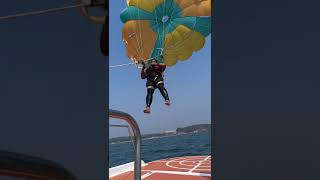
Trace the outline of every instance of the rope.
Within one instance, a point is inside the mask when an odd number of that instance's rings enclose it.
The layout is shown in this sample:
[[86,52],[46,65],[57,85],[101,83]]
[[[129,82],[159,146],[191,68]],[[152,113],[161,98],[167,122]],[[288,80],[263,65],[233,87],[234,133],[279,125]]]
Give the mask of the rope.
[[109,68],[113,68],[118,67],[127,66],[135,64],[136,63],[125,63],[127,64],[122,64],[109,66]]
[[[109,68],[113,68],[126,66],[139,64],[140,63],[136,63],[132,62],[133,63],[127,63],[123,64],[113,65],[109,66]],[[150,61],[156,57],[158,57],[159,56],[155,56],[155,57],[149,58],[143,61],[147,62]]]
[[[130,33],[129,38],[133,38],[132,37],[135,39],[131,40],[134,48],[136,49],[137,54],[138,58],[139,56],[142,57],[140,51],[141,48],[140,45],[138,38],[135,32],[131,34]],[[133,18],[133,14],[134,16],[133,12],[130,12],[130,16],[132,20]],[[132,41],[136,40],[137,43],[137,47],[134,42]],[[130,43],[126,42],[126,46]]]
[[61,11],[79,7],[86,6],[86,5],[82,3],[80,4],[68,5],[60,7],[55,8],[51,8],[43,10],[33,11],[29,12],[21,13],[10,15],[4,16],[0,16],[0,20],[5,20],[12,19],[20,17],[31,16],[45,14],[47,13]]
[[5,20],[12,19],[20,17],[31,16],[44,14],[53,12],[62,11],[75,8],[81,7],[85,7],[85,6],[89,7],[93,7],[105,5],[105,3],[103,2],[99,2],[91,4],[86,3],[82,3],[70,5],[66,5],[61,7],[51,8],[46,9],[42,10],[26,12],[22,13],[14,14],[12,15],[0,16],[0,20]]

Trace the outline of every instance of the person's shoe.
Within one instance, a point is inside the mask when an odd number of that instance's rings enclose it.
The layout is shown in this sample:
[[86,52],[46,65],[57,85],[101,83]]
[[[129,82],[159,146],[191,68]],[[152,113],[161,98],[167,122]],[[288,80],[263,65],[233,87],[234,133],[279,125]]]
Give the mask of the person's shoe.
[[170,104],[170,100],[166,100],[165,103],[167,106],[170,106],[171,102]]
[[150,107],[146,107],[143,111],[144,113],[148,113],[149,115],[150,111]]

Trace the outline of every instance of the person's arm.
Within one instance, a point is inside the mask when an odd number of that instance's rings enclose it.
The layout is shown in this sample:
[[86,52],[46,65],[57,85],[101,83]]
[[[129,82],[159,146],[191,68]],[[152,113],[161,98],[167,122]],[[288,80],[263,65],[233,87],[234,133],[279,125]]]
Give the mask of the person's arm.
[[164,72],[166,68],[166,65],[162,63],[157,65],[159,70],[157,71],[160,72],[162,76],[164,76]]
[[162,66],[164,72],[166,68],[166,65],[164,64]]
[[145,63],[146,62],[142,61],[143,66],[141,72],[141,79],[145,79],[147,76],[146,70]]
[[159,64],[160,67],[162,72],[164,72],[166,68],[166,65],[163,63]]
[[[166,67],[167,66],[163,63],[159,63],[159,64],[161,67],[162,71],[165,71]],[[165,56],[161,55],[162,60],[164,61],[164,57]]]

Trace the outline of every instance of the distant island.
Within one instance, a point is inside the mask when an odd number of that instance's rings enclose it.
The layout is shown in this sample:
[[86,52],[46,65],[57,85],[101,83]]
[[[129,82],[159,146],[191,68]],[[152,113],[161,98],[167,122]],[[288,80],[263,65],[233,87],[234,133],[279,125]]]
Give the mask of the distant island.
[[[173,136],[187,134],[194,133],[207,132],[211,131],[211,124],[196,124],[198,125],[193,125],[182,128],[178,128],[175,130],[167,131],[160,133],[155,133],[142,135],[142,139],[149,139],[163,137]],[[109,143],[113,143],[111,144],[117,143],[131,141],[131,140],[130,136],[127,136],[123,137],[118,137],[109,139]]]

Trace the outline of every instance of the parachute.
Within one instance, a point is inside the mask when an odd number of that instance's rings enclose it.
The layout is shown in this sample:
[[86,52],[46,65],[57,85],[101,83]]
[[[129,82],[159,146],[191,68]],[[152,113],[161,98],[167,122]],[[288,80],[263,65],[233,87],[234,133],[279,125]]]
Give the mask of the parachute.
[[169,66],[173,66],[179,61],[183,61],[188,59],[192,56],[193,52],[199,51],[205,45],[205,39],[211,32],[211,0],[127,0],[128,7],[121,12],[120,18],[124,24],[122,32],[122,38],[125,44],[128,58],[135,62],[142,60],[147,60],[155,57],[159,63],[163,63]]

